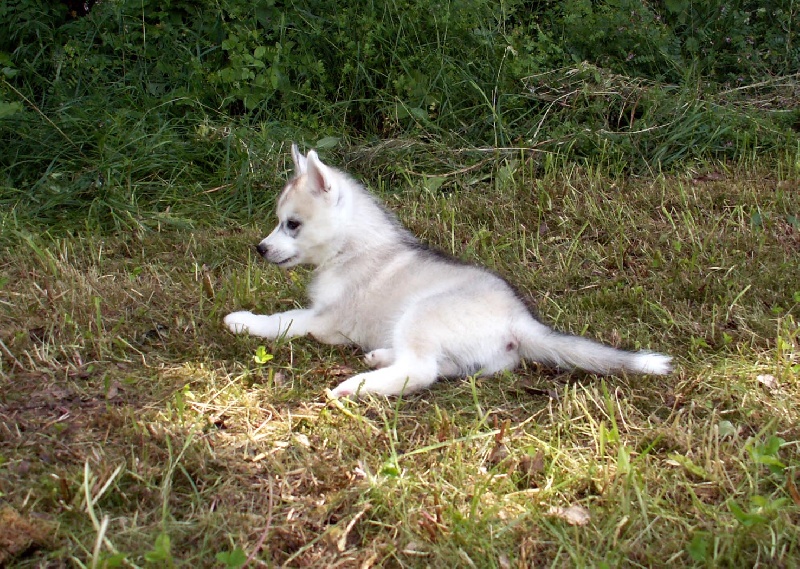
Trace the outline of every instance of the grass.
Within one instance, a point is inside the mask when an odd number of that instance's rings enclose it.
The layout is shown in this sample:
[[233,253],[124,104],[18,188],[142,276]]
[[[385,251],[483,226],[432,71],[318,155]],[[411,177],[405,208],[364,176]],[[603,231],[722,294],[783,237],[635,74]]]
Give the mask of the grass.
[[676,356],[676,371],[671,377],[599,377],[527,367],[496,377],[440,382],[428,391],[401,399],[370,399],[359,404],[328,401],[323,391],[363,367],[356,349],[324,346],[307,339],[269,344],[228,334],[219,323],[231,309],[277,310],[302,302],[306,271],[285,273],[256,261],[249,248],[272,225],[271,211],[241,226],[230,221],[189,231],[159,224],[115,236],[89,231],[71,236],[32,235],[6,217],[0,266],[0,493],[5,531],[0,540],[0,563],[21,567],[266,566],[358,567],[697,566],[794,566],[800,563],[800,447],[800,294],[798,174],[794,167],[768,171],[757,164],[715,165],[680,176],[616,177],[563,163],[540,172],[523,156],[510,157],[488,178],[471,171],[435,179],[398,166],[371,179],[393,210],[424,240],[463,259],[484,263],[509,278],[552,326],[621,346],[659,350]]

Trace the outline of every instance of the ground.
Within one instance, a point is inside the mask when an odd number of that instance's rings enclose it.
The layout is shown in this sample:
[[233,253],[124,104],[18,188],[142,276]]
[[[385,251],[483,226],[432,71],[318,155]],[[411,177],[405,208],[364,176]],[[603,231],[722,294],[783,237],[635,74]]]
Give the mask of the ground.
[[273,311],[302,303],[307,271],[282,272],[257,260],[250,249],[272,225],[272,217],[210,228],[60,236],[14,232],[0,258],[0,526],[0,564],[23,567],[100,566],[524,567],[541,566],[797,566],[800,562],[800,448],[800,237],[798,180],[745,165],[718,165],[683,175],[618,179],[575,168],[543,178],[519,163],[501,180],[427,190],[422,182],[384,195],[390,208],[422,239],[465,260],[485,264],[509,279],[548,324],[619,346],[674,354],[676,372],[668,377],[601,377],[539,368],[534,362],[503,376],[444,381],[414,396],[353,402],[330,400],[324,391],[364,367],[355,348],[322,346],[309,339],[270,343],[229,334],[220,321],[232,309]]

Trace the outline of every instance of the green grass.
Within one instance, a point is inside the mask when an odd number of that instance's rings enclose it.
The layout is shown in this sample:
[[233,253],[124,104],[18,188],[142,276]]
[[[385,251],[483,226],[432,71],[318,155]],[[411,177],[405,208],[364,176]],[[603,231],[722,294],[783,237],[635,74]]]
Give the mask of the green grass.
[[[675,355],[677,369],[671,377],[600,377],[540,369],[535,363],[499,377],[446,381],[408,398],[330,403],[323,391],[363,366],[355,348],[322,346],[308,339],[271,343],[230,335],[219,323],[228,311],[244,308],[271,311],[302,303],[306,271],[285,273],[256,260],[250,248],[273,223],[270,210],[241,227],[230,221],[192,231],[154,226],[115,236],[90,231],[70,238],[28,235],[21,224],[6,230],[0,272],[0,417],[0,488],[8,545],[0,540],[0,561],[15,566],[241,566],[251,554],[250,566],[524,567],[529,566],[793,566],[800,562],[800,499],[795,488],[800,464],[800,263],[796,170],[718,165],[682,176],[614,177],[565,164],[542,173],[525,160],[506,161],[489,179],[468,171],[445,178],[444,191],[431,191],[431,178],[396,168],[372,180],[392,209],[424,240],[461,258],[485,264],[509,278],[546,321],[558,328],[629,348],[650,348]],[[584,525],[572,525],[570,512],[589,515]]]
[[[468,2],[420,20],[420,2],[346,3],[318,15],[301,7],[236,1],[197,11],[187,3],[153,6],[127,1],[97,3],[88,17],[67,17],[59,6],[19,0],[1,8],[11,23],[0,36],[0,244],[0,564],[19,567],[326,566],[450,567],[799,566],[800,282],[800,228],[796,46],[791,9],[744,11],[709,5],[589,4]],[[676,371],[670,378],[605,377],[545,370],[533,363],[501,377],[446,381],[410,398],[349,403],[326,400],[325,390],[364,368],[356,349],[320,345],[308,339],[271,343],[230,335],[220,321],[231,310],[275,311],[303,303],[306,270],[283,273],[256,260],[251,246],[271,228],[273,200],[287,173],[289,140],[318,146],[328,160],[363,178],[422,240],[460,258],[487,265],[508,278],[548,324],[622,347],[652,349],[675,355]]]

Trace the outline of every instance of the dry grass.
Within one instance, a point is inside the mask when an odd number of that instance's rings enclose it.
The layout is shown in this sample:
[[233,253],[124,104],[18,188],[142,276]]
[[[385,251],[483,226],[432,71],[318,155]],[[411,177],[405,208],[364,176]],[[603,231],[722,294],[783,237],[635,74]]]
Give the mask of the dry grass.
[[323,392],[361,366],[357,351],[300,340],[264,346],[273,360],[254,362],[259,340],[230,336],[219,324],[225,312],[244,307],[270,312],[302,300],[304,272],[285,274],[256,262],[247,249],[272,221],[254,227],[55,240],[32,236],[11,238],[0,262],[0,380],[0,488],[6,537],[0,538],[0,562],[16,566],[150,566],[472,567],[587,566],[796,566],[800,561],[800,496],[796,490],[800,453],[800,284],[798,179],[748,169],[719,169],[684,177],[613,180],[575,168],[541,179],[524,163],[510,163],[490,181],[471,182],[466,171],[455,193],[429,192],[423,179],[408,175],[412,186],[388,196],[389,205],[424,239],[463,258],[482,262],[508,276],[554,326],[628,347],[648,347],[677,355],[677,371],[671,378],[601,378],[541,370],[535,365],[495,378],[449,381],[408,399],[334,403]]

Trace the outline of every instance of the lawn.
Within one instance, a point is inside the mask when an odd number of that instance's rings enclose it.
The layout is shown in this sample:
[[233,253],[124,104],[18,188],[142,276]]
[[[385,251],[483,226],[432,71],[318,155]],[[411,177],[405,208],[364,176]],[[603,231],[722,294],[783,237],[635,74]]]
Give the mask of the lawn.
[[[307,338],[270,343],[230,334],[220,323],[227,312],[242,309],[270,312],[302,304],[306,269],[284,272],[257,259],[251,247],[272,228],[270,204],[286,175],[268,182],[261,214],[241,223],[228,219],[190,229],[154,224],[120,232],[34,233],[4,217],[0,278],[0,566],[31,567],[510,567],[800,566],[800,181],[796,167],[770,167],[756,160],[734,164],[715,163],[671,175],[617,176],[567,163],[544,168],[523,154],[505,158],[487,176],[470,169],[434,177],[418,170],[370,178],[370,185],[421,239],[465,261],[481,263],[504,275],[553,327],[631,349],[648,348],[675,356],[675,373],[667,377],[605,377],[543,368],[532,362],[510,374],[438,382],[433,388],[401,399],[329,400],[324,391],[364,367],[355,348],[322,346]],[[274,169],[288,172],[288,156],[281,155]]]

